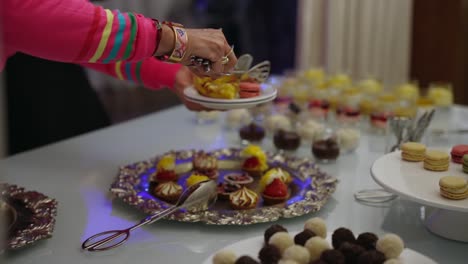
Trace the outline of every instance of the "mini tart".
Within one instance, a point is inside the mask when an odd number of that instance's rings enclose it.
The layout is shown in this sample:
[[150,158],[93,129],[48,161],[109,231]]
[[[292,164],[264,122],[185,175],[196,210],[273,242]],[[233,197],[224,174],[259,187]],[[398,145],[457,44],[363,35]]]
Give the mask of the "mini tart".
[[292,182],[292,178],[289,173],[285,170],[281,168],[274,168],[270,169],[266,172],[265,173],[260,180],[260,187],[262,190],[268,185],[275,179],[277,178],[281,180],[287,185],[288,185]]
[[186,182],[186,186],[189,187],[190,187],[200,182],[207,181],[211,179],[205,175],[203,175],[198,173],[194,173],[189,177],[187,178]]
[[267,168],[267,165],[263,162],[257,157],[253,156],[248,158],[243,162],[242,169],[249,174],[254,177],[260,177]]
[[265,204],[270,205],[279,203],[283,202],[287,200],[289,196],[289,194],[287,186],[284,182],[277,178],[276,178],[268,185],[267,185],[262,193],[262,195]]
[[224,181],[232,184],[245,185],[251,184],[254,180],[251,176],[246,173],[229,173],[224,176]]
[[177,175],[174,171],[170,171],[163,170],[159,171],[158,171],[151,177],[153,181],[160,183],[168,182],[177,180]]
[[199,172],[199,173],[207,176],[211,179],[215,179],[219,176],[218,169],[217,158],[210,154],[203,152],[199,152],[195,154],[192,162],[194,171]]
[[252,209],[256,207],[258,200],[258,194],[253,191],[249,189],[244,186],[240,189],[230,194],[230,204],[233,209],[240,210]]
[[160,158],[156,165],[156,172],[152,175],[151,176],[151,180],[159,183],[178,180],[177,179],[177,175],[175,172],[175,156],[171,154],[167,154]]
[[159,198],[163,200],[171,203],[175,203],[179,198],[182,193],[182,187],[178,184],[174,182],[170,181],[169,182],[161,183],[157,185],[154,189],[154,195]]
[[219,182],[217,192],[218,190],[218,198],[221,200],[229,200],[230,194],[240,189],[242,185],[230,183],[228,182],[223,182],[225,183],[220,183]]

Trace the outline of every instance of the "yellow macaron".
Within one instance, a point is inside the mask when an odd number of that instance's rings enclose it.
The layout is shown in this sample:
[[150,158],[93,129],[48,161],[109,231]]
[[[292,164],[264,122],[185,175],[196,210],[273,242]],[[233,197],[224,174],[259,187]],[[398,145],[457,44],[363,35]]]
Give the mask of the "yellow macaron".
[[448,153],[442,151],[434,150],[427,150],[425,155],[424,164],[424,168],[428,170],[435,171],[444,171],[448,170],[449,164],[449,157]]
[[458,176],[444,176],[446,177],[442,177],[439,181],[440,190],[440,194],[444,197],[454,200],[459,200],[464,199],[468,197],[468,185],[467,181],[464,177]]
[[408,161],[412,161],[416,162],[419,161],[423,161],[425,158],[426,146],[423,144],[415,142],[409,142],[402,144],[401,148],[402,154],[402,159]]

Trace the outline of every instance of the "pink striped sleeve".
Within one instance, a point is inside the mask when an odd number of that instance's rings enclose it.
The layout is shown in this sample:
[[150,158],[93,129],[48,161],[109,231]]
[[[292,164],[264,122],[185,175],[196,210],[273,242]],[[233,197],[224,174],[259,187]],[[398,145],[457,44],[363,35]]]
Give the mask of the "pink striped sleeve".
[[4,39],[7,46],[13,47],[17,50],[31,55],[58,61],[84,63],[111,63],[119,61],[140,61],[150,57],[154,52],[157,31],[152,20],[141,15],[109,10],[96,6],[85,0],[44,0],[40,1],[34,0],[3,0],[5,5]]
[[146,88],[150,89],[173,88],[175,81],[175,77],[181,66],[180,64],[170,64],[159,61],[153,58],[150,58],[139,62],[119,62],[107,64],[92,63],[82,64],[84,66],[113,76],[122,80],[128,80],[134,82],[143,84]]

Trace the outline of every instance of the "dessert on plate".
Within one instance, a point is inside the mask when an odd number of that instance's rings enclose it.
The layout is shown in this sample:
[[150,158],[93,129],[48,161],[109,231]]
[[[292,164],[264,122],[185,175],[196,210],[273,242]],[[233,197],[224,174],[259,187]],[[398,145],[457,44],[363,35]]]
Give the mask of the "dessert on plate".
[[268,169],[267,159],[266,155],[263,150],[258,146],[254,145],[250,145],[242,149],[241,156],[244,160],[242,164],[242,169],[251,175],[251,176],[256,177],[261,176],[264,171]]
[[169,182],[164,182],[159,184],[155,187],[153,192],[155,196],[163,200],[171,203],[175,203],[179,198],[182,193],[182,186],[172,181],[167,181]]
[[261,85],[256,79],[250,78],[246,75],[240,76],[232,75],[227,75],[214,79],[210,77],[194,77],[194,86],[197,91],[202,95],[207,97],[224,99],[250,98],[259,96],[261,93]]
[[263,201],[264,199],[264,204],[270,205],[274,204],[281,203],[287,200],[289,196],[289,193],[287,185],[279,178],[274,178],[272,182],[266,185],[262,193]]
[[448,170],[449,166],[449,156],[446,152],[435,150],[427,150],[425,154],[424,164],[424,168],[428,170],[435,171],[444,171]]
[[169,181],[173,181],[177,180],[177,175],[175,172],[175,156],[171,154],[167,154],[160,158],[156,166],[156,170],[151,176],[151,181],[160,183]]
[[240,210],[252,209],[256,207],[258,201],[258,197],[257,193],[252,190],[247,188],[248,187],[243,186],[242,188],[230,194],[230,204],[233,209]]
[[286,131],[281,129],[277,131],[276,131],[274,135],[273,141],[276,148],[288,151],[293,151],[300,147],[301,139],[297,132],[291,131]]
[[254,180],[253,178],[246,173],[245,172],[241,172],[239,173],[230,173],[225,175],[224,178],[224,182],[227,182],[232,184],[245,185],[251,184]]
[[468,145],[459,144],[461,145],[456,145],[452,147],[451,154],[452,161],[456,163],[462,164],[463,160],[462,162],[463,155],[468,154]]
[[211,179],[217,179],[218,175],[219,175],[218,168],[217,158],[211,154],[203,151],[198,151],[194,156],[192,161],[193,165],[193,170],[198,173],[207,176]]
[[252,123],[243,127],[239,130],[239,135],[242,140],[246,140],[249,142],[260,142],[265,136],[265,130],[260,126],[252,122]]
[[187,178],[186,182],[186,186],[189,187],[190,187],[200,182],[207,181],[211,179],[208,176],[194,172]]
[[463,177],[459,176],[444,176],[446,177],[442,177],[439,181],[440,190],[440,194],[444,197],[453,200],[461,200],[467,198],[468,198],[468,184],[467,180]]
[[266,172],[265,173],[260,180],[260,186],[262,189],[267,185],[273,181],[273,179],[278,178],[283,181],[286,185],[288,185],[292,182],[292,178],[288,171],[278,167],[279,168],[272,168],[270,169]]
[[222,200],[228,200],[230,196],[230,194],[240,189],[241,187],[241,185],[233,183],[227,182],[223,182],[225,183],[219,183],[218,186],[218,198]]
[[319,140],[313,143],[312,148],[312,152],[315,157],[319,160],[324,161],[329,161],[336,160],[338,157],[340,153],[340,149],[338,144],[336,140],[332,138],[328,138],[328,139]]
[[402,157],[403,160],[416,162],[421,161],[423,161],[425,158],[426,146],[423,144],[415,142],[407,142],[401,145]]

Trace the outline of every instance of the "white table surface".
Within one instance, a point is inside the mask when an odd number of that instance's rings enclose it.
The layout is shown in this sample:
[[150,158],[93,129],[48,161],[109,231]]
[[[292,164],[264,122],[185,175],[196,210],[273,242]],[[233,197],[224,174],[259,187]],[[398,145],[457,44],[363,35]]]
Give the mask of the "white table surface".
[[[18,155],[0,161],[0,177],[6,182],[41,192],[58,200],[59,205],[53,237],[23,249],[5,254],[2,263],[20,264],[37,263],[62,264],[93,263],[108,264],[123,263],[200,263],[208,256],[219,249],[242,239],[263,234],[269,223],[246,226],[212,226],[196,223],[191,224],[167,221],[162,221],[136,231],[127,244],[111,251],[99,253],[85,253],[80,250],[81,242],[90,235],[104,230],[124,228],[142,218],[143,214],[117,200],[111,200],[108,189],[116,174],[118,166],[145,159],[172,149],[202,148],[207,150],[228,146],[238,146],[237,133],[225,131],[222,121],[209,125],[194,125],[194,114],[181,107],[171,109]],[[377,207],[360,204],[354,200],[353,193],[362,189],[379,187],[372,181],[369,171],[371,165],[384,151],[384,141],[381,136],[364,135],[360,146],[355,153],[341,156],[335,164],[320,166],[326,171],[340,179],[337,190],[323,209],[316,213],[292,219],[283,219],[277,222],[292,230],[299,230],[307,218],[319,216],[325,219],[330,230],[343,226],[352,229],[355,233],[370,231],[379,234],[390,232],[399,234],[404,240],[407,247],[417,251],[441,263],[467,263],[468,244],[451,241],[436,236],[427,231],[419,219],[421,212],[419,204],[399,199]],[[468,126],[468,110],[457,107],[447,112],[437,114],[435,124],[444,127],[461,127],[463,119]],[[431,145],[448,147],[456,143],[468,143],[468,137],[459,135],[436,140],[425,140]],[[311,156],[309,148],[304,146],[296,154]],[[265,148],[272,148],[269,142]]]

